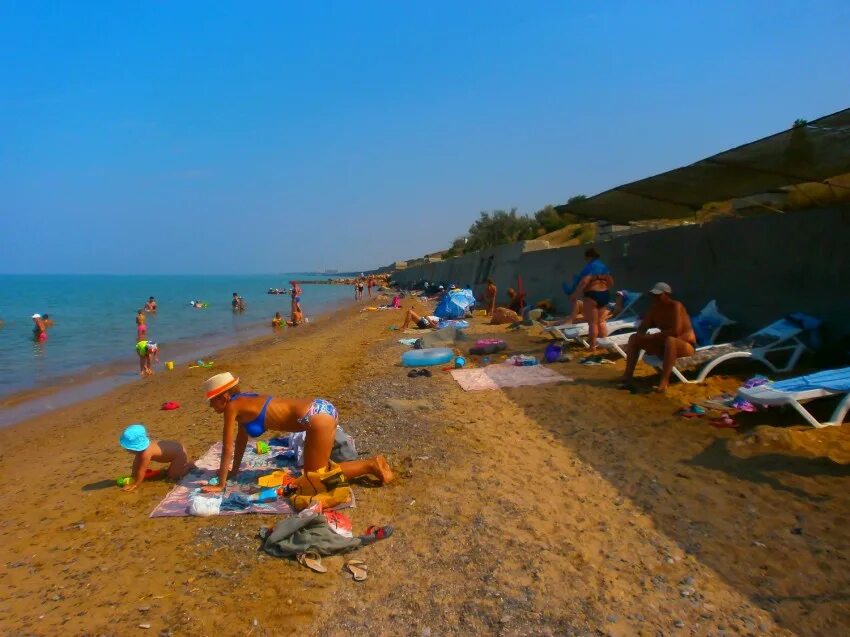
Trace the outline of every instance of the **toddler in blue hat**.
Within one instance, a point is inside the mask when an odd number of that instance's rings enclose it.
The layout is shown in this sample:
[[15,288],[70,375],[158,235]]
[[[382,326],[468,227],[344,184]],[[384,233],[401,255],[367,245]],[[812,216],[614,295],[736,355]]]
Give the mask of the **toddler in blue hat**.
[[151,462],[168,463],[167,478],[175,480],[180,479],[195,467],[194,463],[189,457],[184,447],[180,442],[168,440],[153,440],[149,438],[144,425],[137,423],[127,427],[121,435],[119,442],[124,449],[135,454],[130,483],[122,487],[124,491],[133,491],[144,481],[146,473]]

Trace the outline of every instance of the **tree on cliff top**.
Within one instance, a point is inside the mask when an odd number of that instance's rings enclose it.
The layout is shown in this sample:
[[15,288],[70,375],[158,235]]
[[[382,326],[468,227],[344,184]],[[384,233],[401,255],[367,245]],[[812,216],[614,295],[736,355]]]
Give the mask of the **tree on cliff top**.
[[535,238],[539,223],[526,215],[520,215],[514,207],[510,212],[502,210],[480,213],[480,218],[470,227],[466,242],[465,251],[476,251],[504,244]]

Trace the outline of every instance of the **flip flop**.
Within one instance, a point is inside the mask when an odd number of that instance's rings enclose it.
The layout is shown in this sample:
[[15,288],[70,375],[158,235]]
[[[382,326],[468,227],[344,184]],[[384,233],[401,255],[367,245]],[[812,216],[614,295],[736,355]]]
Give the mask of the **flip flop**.
[[391,536],[394,531],[394,527],[389,525],[384,526],[369,526],[366,530],[364,535],[373,537],[377,540],[382,540],[387,538]]
[[353,559],[346,562],[344,566],[353,576],[354,581],[360,582],[366,580],[368,573],[367,574],[368,567],[364,561],[357,559]]
[[318,573],[323,573],[327,572],[327,568],[322,564],[320,555],[315,551],[309,551],[305,553],[298,554],[297,559],[300,564]]
[[725,413],[720,417],[711,421],[711,425],[717,428],[738,428],[739,425],[729,414]]

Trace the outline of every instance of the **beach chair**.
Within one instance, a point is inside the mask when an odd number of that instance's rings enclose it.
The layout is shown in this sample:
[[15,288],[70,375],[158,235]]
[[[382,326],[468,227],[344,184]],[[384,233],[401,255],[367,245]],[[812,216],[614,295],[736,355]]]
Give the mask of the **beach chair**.
[[[819,320],[801,313],[793,313],[736,342],[698,347],[694,355],[677,359],[672,371],[673,375],[682,382],[691,384],[700,383],[720,364],[733,359],[753,359],[764,364],[775,373],[784,373],[794,368],[804,352],[810,348],[799,338],[807,332],[817,329],[820,324]],[[644,355],[643,361],[661,370],[663,361],[657,356]],[[682,370],[700,368],[694,379],[687,378]],[[770,359],[778,357],[784,359],[777,363]]]
[[[715,343],[722,329],[727,326],[735,324],[735,322],[724,315],[719,311],[715,300],[712,300],[703,308],[697,316],[692,318],[692,323],[697,334],[699,346],[711,345]],[[628,358],[625,349],[629,339],[634,332],[630,331],[598,339],[597,344],[610,352],[618,354],[624,358]],[[648,329],[646,334],[654,334],[661,331],[655,328]]]
[[[625,291],[625,301],[622,311],[606,323],[609,335],[625,331],[634,331],[641,320],[634,306],[637,301],[642,297],[642,293],[634,293]],[[552,326],[544,330],[559,339],[568,343],[577,342],[588,348],[588,343],[586,339],[589,335],[589,325],[585,322],[576,324]]]
[[[738,396],[754,404],[765,406],[791,406],[812,426],[818,428],[842,424],[850,408],[850,367],[840,369],[828,370],[749,388],[744,387],[738,388]],[[802,405],[807,402],[821,398],[843,395],[845,397],[838,403],[829,421],[821,423]]]

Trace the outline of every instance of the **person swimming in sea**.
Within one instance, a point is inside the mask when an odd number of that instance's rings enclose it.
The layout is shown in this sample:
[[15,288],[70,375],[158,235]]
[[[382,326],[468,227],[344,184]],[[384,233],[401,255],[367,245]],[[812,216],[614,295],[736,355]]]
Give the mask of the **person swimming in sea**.
[[42,342],[47,339],[47,328],[41,315],[37,313],[32,315],[32,319],[34,324],[33,329],[33,336],[35,341]]
[[310,399],[281,398],[250,392],[240,392],[238,385],[240,379],[225,371],[210,378],[203,385],[202,390],[212,409],[223,416],[222,452],[218,475],[218,485],[202,488],[207,492],[223,492],[228,479],[233,479],[238,475],[249,438],[257,438],[267,431],[284,432],[306,432],[304,446],[304,477],[309,483],[310,473],[340,470],[346,481],[363,476],[372,476],[384,484],[391,482],[395,476],[384,456],[379,455],[366,459],[334,464],[330,458],[334,443],[338,421],[338,410],[329,402],[320,398]]
[[145,338],[147,330],[145,313],[143,309],[139,309],[136,315],[135,320],[137,327],[137,342],[142,340]]

